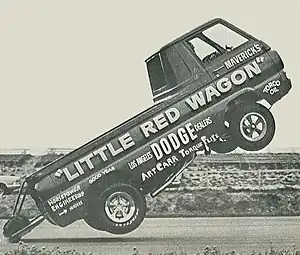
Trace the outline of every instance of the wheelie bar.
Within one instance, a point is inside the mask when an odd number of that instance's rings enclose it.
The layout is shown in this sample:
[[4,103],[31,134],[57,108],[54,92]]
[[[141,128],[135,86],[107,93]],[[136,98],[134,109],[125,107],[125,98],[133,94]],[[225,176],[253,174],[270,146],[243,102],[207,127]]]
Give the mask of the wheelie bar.
[[[29,219],[29,224],[13,233],[8,233],[10,232],[8,229],[14,227],[14,224],[18,224],[18,221],[13,218],[15,217],[13,217],[5,224],[3,233],[6,238],[11,242],[18,242],[22,237],[23,236],[32,231],[35,227],[39,225],[45,220],[45,215],[43,214],[41,214],[32,219],[30,221]],[[8,230],[6,233],[5,229],[6,229]],[[17,222],[12,222],[15,220]]]

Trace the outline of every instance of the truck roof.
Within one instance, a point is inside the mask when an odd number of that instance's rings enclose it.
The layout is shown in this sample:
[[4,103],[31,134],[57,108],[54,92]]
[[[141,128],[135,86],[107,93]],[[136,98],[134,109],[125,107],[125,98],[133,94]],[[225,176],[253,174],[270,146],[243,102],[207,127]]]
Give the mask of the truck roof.
[[155,55],[159,52],[182,40],[192,35],[198,31],[210,26],[215,23],[220,22],[224,22],[225,20],[221,18],[217,18],[210,20],[199,26],[185,33],[178,37],[161,47],[158,51],[154,53],[145,60],[145,62],[146,62]]
[[160,52],[177,43],[178,42],[183,40],[191,36],[201,30],[204,30],[217,23],[221,23],[225,24],[229,27],[231,27],[239,30],[241,33],[253,38],[254,39],[258,39],[253,36],[240,29],[229,22],[221,18],[215,18],[211,20],[210,20],[195,28],[187,32],[176,38],[170,42],[161,47],[158,51],[154,53],[145,60],[145,62],[146,62],[152,58],[155,55]]

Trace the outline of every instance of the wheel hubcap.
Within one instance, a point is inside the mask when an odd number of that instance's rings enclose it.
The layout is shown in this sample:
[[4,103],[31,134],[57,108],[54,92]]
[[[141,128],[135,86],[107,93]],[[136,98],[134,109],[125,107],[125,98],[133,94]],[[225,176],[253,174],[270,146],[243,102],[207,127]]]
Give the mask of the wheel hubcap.
[[131,196],[124,192],[116,192],[111,195],[110,195],[106,201],[105,206],[105,211],[109,219],[115,222],[119,223],[123,223],[129,220],[133,215],[135,211],[135,205],[134,201]]
[[243,137],[247,140],[252,142],[256,142],[264,137],[267,131],[267,124],[265,119],[261,114],[254,112],[250,112],[252,113],[248,113],[241,119],[240,126],[240,131]]

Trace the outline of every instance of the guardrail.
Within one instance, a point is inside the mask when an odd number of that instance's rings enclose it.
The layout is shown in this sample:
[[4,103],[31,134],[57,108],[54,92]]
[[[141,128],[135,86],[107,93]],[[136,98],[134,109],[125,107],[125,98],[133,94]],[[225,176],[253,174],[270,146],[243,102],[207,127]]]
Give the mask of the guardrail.
[[233,154],[214,154],[206,156],[207,155],[198,154],[194,162],[197,164],[201,163],[212,164],[234,164],[245,163],[254,164],[258,163],[262,164],[289,163],[300,163],[300,153],[269,153],[237,154],[239,153]]
[[201,170],[193,170],[190,168],[185,171],[182,175],[173,182],[174,187],[166,189],[169,191],[178,190],[228,190],[237,191],[242,190],[255,191],[272,190],[289,188],[300,189],[300,169],[263,169],[241,170],[237,168],[234,170],[227,170],[211,169],[207,167]]

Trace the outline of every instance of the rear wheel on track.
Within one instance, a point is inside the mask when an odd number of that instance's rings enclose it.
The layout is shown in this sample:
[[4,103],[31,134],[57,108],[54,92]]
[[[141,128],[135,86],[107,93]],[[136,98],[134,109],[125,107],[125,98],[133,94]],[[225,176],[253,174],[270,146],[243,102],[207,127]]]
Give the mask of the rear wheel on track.
[[107,185],[104,189],[98,190],[97,195],[92,198],[93,202],[88,209],[88,217],[85,221],[92,227],[99,230],[105,230],[108,232],[115,234],[126,234],[136,229],[144,220],[146,209],[146,205],[145,198],[138,188],[133,185],[126,182],[119,181]]

